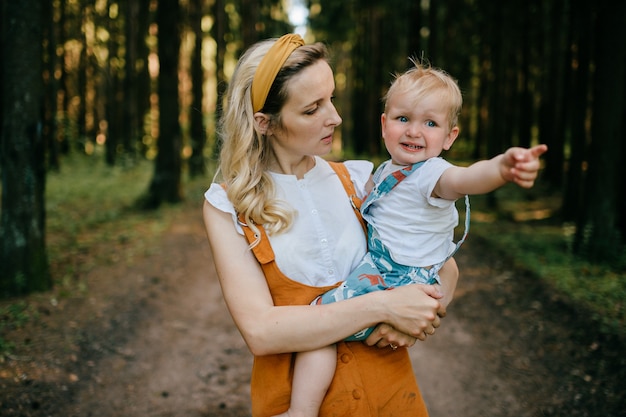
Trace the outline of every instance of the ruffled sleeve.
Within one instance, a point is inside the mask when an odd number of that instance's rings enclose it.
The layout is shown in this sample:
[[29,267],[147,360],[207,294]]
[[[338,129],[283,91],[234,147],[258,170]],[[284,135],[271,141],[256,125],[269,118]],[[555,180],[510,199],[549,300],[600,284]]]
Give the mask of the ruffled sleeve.
[[366,184],[370,178],[373,170],[373,163],[369,161],[363,160],[349,160],[344,162],[350,174],[352,180],[355,186],[358,197],[362,199],[366,196],[366,192],[365,188]]
[[228,198],[226,192],[223,187],[218,184],[213,183],[208,190],[204,194],[206,200],[212,205],[219,210],[225,212],[231,214],[234,226],[239,234],[243,235],[243,230],[239,224],[237,216],[234,207]]

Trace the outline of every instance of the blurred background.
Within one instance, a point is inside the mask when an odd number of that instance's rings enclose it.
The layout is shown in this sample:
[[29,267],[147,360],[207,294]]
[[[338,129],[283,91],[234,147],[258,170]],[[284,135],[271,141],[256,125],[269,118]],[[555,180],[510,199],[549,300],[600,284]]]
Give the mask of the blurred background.
[[[122,207],[148,211],[184,200],[193,181],[206,189],[213,175],[219,146],[214,134],[224,92],[238,55],[256,41],[296,31],[309,42],[322,41],[330,47],[337,85],[336,104],[344,121],[334,143],[333,159],[365,158],[379,162],[387,157],[380,136],[381,99],[395,73],[405,71],[413,56],[451,73],[465,94],[460,137],[445,157],[461,164],[493,156],[508,147],[546,143],[549,147],[536,188],[527,191],[503,189],[476,200],[475,232],[495,240],[544,279],[548,286],[589,309],[605,331],[615,335],[624,335],[626,204],[626,148],[623,143],[626,66],[626,2],[571,0],[535,0],[496,2],[489,0],[347,0],[24,0],[1,2],[1,145],[0,296],[11,297],[49,289],[74,273],[66,270],[80,233],[128,216]],[[86,210],[89,203],[100,209]]]

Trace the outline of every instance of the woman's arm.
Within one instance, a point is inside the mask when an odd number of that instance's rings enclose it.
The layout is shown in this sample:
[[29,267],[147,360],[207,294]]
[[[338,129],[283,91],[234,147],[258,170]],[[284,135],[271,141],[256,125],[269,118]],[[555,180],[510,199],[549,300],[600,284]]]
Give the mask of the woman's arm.
[[336,303],[312,306],[274,306],[268,287],[261,269],[244,237],[238,234],[233,226],[231,215],[217,209],[205,201],[203,211],[205,225],[216,269],[226,304],[238,328],[252,353],[258,355],[313,350],[334,343],[362,329],[384,321],[406,333],[418,336],[440,320],[437,315],[440,303],[428,293],[430,286],[409,286],[390,291],[377,292]]

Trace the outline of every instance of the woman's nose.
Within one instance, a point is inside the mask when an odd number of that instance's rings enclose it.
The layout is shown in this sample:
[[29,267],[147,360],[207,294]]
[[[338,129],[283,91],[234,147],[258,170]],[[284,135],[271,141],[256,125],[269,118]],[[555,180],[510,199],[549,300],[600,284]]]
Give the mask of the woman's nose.
[[329,119],[329,124],[332,125],[337,126],[341,124],[342,123],[342,119],[337,111],[336,107],[332,103],[331,105],[331,113]]

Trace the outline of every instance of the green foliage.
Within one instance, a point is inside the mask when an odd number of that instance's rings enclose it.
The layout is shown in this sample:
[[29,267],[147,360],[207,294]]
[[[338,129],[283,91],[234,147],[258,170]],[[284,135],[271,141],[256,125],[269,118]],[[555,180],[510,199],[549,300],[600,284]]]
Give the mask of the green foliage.
[[14,348],[14,344],[2,337],[2,333],[4,333],[5,329],[17,329],[23,327],[29,320],[37,318],[37,313],[32,310],[32,309],[26,301],[20,301],[0,308],[0,355],[9,352]]
[[512,186],[508,186],[495,193],[498,203],[498,215],[493,211],[486,208],[486,197],[472,197],[472,223],[470,235],[481,239],[492,249],[513,262],[514,267],[527,270],[541,280],[546,290],[598,324],[602,332],[622,338],[626,337],[626,260],[611,264],[593,264],[575,255],[572,250],[572,246],[575,230],[573,225],[560,223],[556,217],[554,208],[557,200],[554,196],[528,200],[528,193]]
[[[108,166],[100,159],[83,155],[74,155],[62,160],[60,171],[48,173],[46,193],[46,208],[47,224],[46,237],[50,266],[54,287],[51,292],[23,298],[18,303],[0,304],[0,355],[10,353],[16,346],[10,339],[10,331],[19,329],[29,321],[36,318],[36,304],[44,298],[54,306],[61,299],[69,299],[83,296],[90,291],[85,276],[91,270],[101,266],[120,262],[130,264],[139,257],[153,252],[162,234],[171,223],[175,211],[181,207],[164,205],[158,210],[145,212],[136,208],[136,202],[148,187],[154,167],[150,161],[142,161],[131,167],[124,168]],[[203,192],[209,181],[208,176],[184,184],[187,191],[196,197],[188,203],[200,207]]]
[[60,173],[49,173],[46,193],[47,241],[52,277],[61,297],[68,296],[77,290],[86,289],[80,282],[80,275],[99,265],[131,261],[138,254],[149,252],[153,239],[168,226],[168,206],[153,212],[144,212],[136,208],[135,203],[148,187],[153,167],[149,161],[142,161],[129,168],[111,167],[96,158],[79,155],[63,160]]

